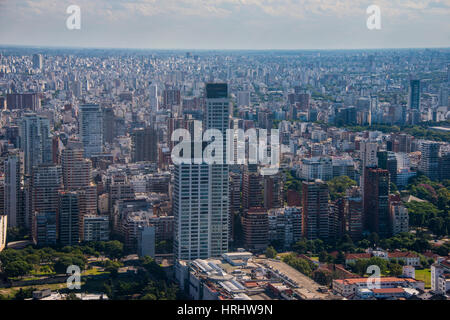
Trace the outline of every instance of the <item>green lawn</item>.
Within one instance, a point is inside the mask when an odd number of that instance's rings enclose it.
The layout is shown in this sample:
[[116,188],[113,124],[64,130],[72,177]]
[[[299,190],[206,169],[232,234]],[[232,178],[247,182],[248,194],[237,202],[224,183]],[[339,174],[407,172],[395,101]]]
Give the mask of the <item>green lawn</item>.
[[[35,288],[37,290],[47,289],[56,290],[67,288],[67,284],[65,283],[57,283],[55,284],[47,284],[39,285],[25,286],[0,289],[0,295],[3,295],[5,298],[10,299],[14,298],[15,294],[22,288],[23,289],[31,287]],[[85,283],[83,282],[80,284],[82,285]]]
[[419,269],[421,270],[416,269],[415,272],[415,279],[418,280],[423,281],[425,284],[425,289],[430,289],[431,287],[431,270],[429,269]]

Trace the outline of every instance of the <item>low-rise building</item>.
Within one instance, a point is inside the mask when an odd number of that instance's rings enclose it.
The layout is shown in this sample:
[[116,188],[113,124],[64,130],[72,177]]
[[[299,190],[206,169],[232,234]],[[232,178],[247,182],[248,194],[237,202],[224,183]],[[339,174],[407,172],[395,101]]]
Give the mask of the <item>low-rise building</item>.
[[450,259],[439,258],[438,261],[431,266],[431,290],[436,293],[441,294],[445,294],[450,288],[450,277],[449,279],[450,271]]
[[411,288],[415,289],[424,290],[424,282],[409,278],[387,277],[381,277],[376,279],[375,278],[376,282],[373,278],[363,278],[341,279],[333,280],[332,286],[333,292],[334,292],[348,298],[357,296],[359,291],[362,289],[374,289],[370,286],[379,286],[375,289],[398,288],[398,287],[407,288]]

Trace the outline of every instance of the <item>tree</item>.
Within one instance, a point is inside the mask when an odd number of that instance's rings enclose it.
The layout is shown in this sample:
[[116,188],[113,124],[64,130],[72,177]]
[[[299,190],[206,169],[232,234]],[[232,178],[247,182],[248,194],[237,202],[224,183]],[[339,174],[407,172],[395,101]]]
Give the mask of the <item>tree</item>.
[[319,270],[314,271],[312,275],[313,280],[317,282],[318,284],[327,286],[331,285],[332,279],[332,275],[330,271],[322,269],[317,269]]
[[65,300],[81,300],[81,298],[78,298],[74,292],[70,292],[65,298]]
[[269,258],[273,259],[274,258],[277,256],[277,251],[273,248],[275,247],[270,246],[268,247],[267,248],[265,252],[266,257]]
[[348,177],[349,176],[339,176],[334,178],[327,182],[329,189],[331,200],[336,200],[336,199],[344,197],[345,195],[346,190],[350,188],[351,186],[355,186],[356,182]]
[[105,253],[109,258],[114,259],[118,259],[122,257],[124,248],[122,243],[120,241],[114,240],[112,241],[110,241],[106,242],[105,247]]
[[345,254],[341,251],[339,251],[336,257],[335,262],[337,264],[344,264],[345,262]]
[[321,251],[319,255],[319,262],[320,262],[324,263],[328,261],[328,253],[325,251]]
[[25,261],[21,260],[17,260],[10,263],[9,263],[4,266],[4,272],[8,278],[13,277],[18,277],[23,276],[27,274],[32,270],[32,266]]
[[372,232],[369,237],[369,240],[372,245],[373,246],[377,245],[379,242],[379,237],[377,233],[373,232]]
[[397,277],[403,274],[403,269],[401,265],[397,263],[389,263],[388,266],[390,275]]

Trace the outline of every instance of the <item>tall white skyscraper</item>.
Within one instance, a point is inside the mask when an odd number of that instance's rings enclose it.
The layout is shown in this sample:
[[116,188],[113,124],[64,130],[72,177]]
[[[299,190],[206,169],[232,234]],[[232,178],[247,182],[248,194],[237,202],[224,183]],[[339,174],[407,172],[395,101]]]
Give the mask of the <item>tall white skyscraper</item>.
[[50,125],[49,121],[46,117],[38,115],[34,113],[27,113],[22,117],[20,132],[20,146],[24,153],[24,174],[31,174],[33,166],[44,164],[52,163],[52,142],[50,132]]
[[87,159],[93,155],[102,153],[103,131],[103,121],[101,107],[97,104],[86,104],[80,106],[79,125],[79,130],[84,151],[84,155]]
[[[200,164],[183,164],[175,166],[174,202],[173,207],[175,222],[175,231],[174,250],[176,259],[191,260],[202,258],[217,257],[228,250],[229,206],[229,186],[228,177],[229,169],[227,164],[214,164],[210,165],[204,163]],[[204,129],[219,129],[223,135],[223,149],[225,152],[226,138],[226,131],[229,127],[229,119],[230,113],[227,84],[211,83],[206,85],[206,102]],[[224,162],[225,163],[225,153],[223,152]]]

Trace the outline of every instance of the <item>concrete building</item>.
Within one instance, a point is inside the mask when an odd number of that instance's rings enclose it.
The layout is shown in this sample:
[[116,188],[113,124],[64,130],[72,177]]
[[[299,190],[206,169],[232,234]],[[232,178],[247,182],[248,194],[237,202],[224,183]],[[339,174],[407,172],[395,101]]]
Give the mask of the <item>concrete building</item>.
[[269,242],[276,242],[282,245],[286,249],[290,248],[290,246],[302,239],[302,214],[301,207],[283,207],[285,208],[272,209],[268,211],[268,225],[269,223],[268,234]]
[[103,117],[101,109],[98,104],[86,104],[80,106],[79,111],[79,131],[84,150],[84,155],[87,159],[93,155],[102,153],[103,149]]
[[329,238],[329,207],[328,203],[329,199],[329,192],[327,184],[321,180],[317,180],[315,181],[303,181],[302,186],[302,209],[303,221],[302,225],[304,237],[309,240],[321,239],[324,240]]
[[409,231],[409,218],[408,209],[403,205],[401,201],[390,201],[389,205],[390,217],[390,223],[393,235],[400,233]]
[[43,116],[37,115],[34,113],[26,113],[22,118],[20,124],[20,148],[24,153],[24,174],[31,174],[34,166],[41,164],[51,164],[53,159],[52,154],[52,141],[50,133],[50,123],[49,119]]
[[143,226],[139,229],[138,236],[138,255],[141,256],[148,256],[154,258],[155,256],[155,247],[156,243],[155,230],[156,232],[155,226],[151,225],[147,226]]
[[420,144],[420,149],[421,155],[418,169],[424,174],[432,180],[437,180],[439,177],[439,156],[440,144],[436,142],[429,141],[425,141]]
[[450,259],[440,258],[439,257],[438,261],[431,266],[431,290],[435,293],[442,294],[446,294],[450,288]]
[[244,238],[245,248],[250,251],[260,252],[266,249],[269,243],[269,226],[268,213],[266,209],[262,208],[250,208],[244,215],[242,222],[244,234]]
[[110,236],[109,227],[109,216],[85,215],[83,218],[83,229],[84,227],[83,236],[83,241],[108,241]]
[[[175,166],[174,175],[175,181],[174,185],[173,206],[175,225],[174,251],[176,259],[190,260],[200,258],[217,257],[228,250],[229,227],[229,168],[226,162],[226,153],[223,152],[223,164],[181,164]],[[230,109],[228,95],[228,86],[224,83],[207,83],[205,92],[206,98],[204,129],[218,129],[226,138],[226,131],[229,127]],[[226,150],[226,139],[224,137],[222,151]]]
[[331,180],[333,177],[333,170],[332,159],[328,157],[314,157],[310,158],[302,158],[300,167],[301,165],[300,178],[307,180],[314,180],[319,179],[325,181]]
[[364,229],[368,230],[371,232],[375,232],[381,237],[388,237],[391,232],[390,224],[389,201],[389,190],[390,186],[389,173],[387,170],[376,168],[368,168],[365,170],[363,199],[364,209]]

